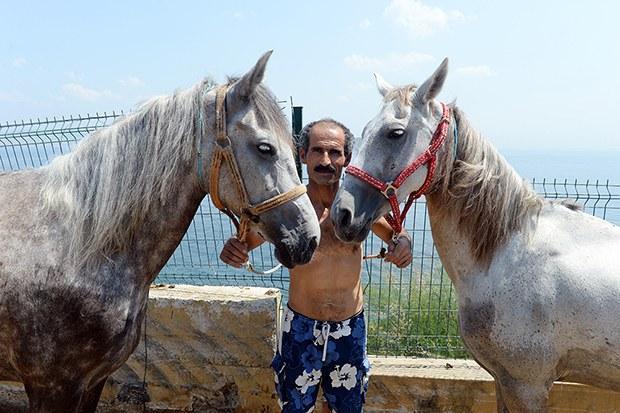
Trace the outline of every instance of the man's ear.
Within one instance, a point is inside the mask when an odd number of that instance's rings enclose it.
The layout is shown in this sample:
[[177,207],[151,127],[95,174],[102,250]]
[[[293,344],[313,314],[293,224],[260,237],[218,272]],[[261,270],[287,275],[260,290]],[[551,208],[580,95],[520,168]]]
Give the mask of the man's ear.
[[299,148],[298,152],[299,156],[299,160],[300,159],[302,163],[306,164],[306,152],[304,148]]
[[352,157],[352,153],[351,153],[347,155],[346,158],[345,162],[344,167],[346,167],[350,164]]

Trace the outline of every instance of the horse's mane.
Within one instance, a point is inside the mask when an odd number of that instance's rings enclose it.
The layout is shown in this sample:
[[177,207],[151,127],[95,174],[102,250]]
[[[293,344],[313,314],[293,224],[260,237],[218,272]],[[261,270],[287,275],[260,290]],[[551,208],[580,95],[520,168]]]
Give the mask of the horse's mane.
[[[178,187],[178,177],[183,167],[196,157],[199,145],[196,120],[201,110],[203,120],[210,119],[206,111],[213,111],[213,100],[207,102],[207,92],[215,86],[209,78],[186,90],[177,92],[172,95],[153,98],[143,104],[133,113],[117,121],[108,127],[96,131],[79,143],[72,152],[54,159],[47,167],[48,177],[42,188],[43,206],[66,225],[70,242],[68,256],[80,265],[88,262],[95,257],[108,257],[125,250],[139,227],[144,223],[153,204],[164,204],[168,195]],[[258,121],[286,132],[280,136],[289,136],[286,121],[271,92],[260,84],[251,98],[256,110]],[[202,136],[213,126],[204,123]],[[230,79],[228,85],[232,84],[235,79]]]
[[179,173],[179,167],[191,159],[196,150],[195,129],[197,112],[205,103],[205,88],[212,86],[208,80],[186,90],[167,96],[153,98],[144,103],[133,113],[118,120],[108,127],[97,130],[79,143],[72,152],[54,159],[48,167],[48,178],[42,190],[44,205],[62,221],[68,223],[70,257],[86,263],[95,253],[108,257],[124,249],[128,242],[127,235],[131,236],[144,221],[150,205],[157,202],[165,202],[166,196],[176,184],[174,177]]
[[[439,193],[443,200],[437,204],[446,209],[445,213],[456,214],[461,232],[469,235],[472,245],[472,253],[479,262],[488,264],[496,249],[503,244],[512,232],[523,229],[528,219],[539,212],[543,204],[543,199],[525,182],[488,141],[472,128],[462,112],[456,105],[450,104],[454,118],[450,126],[446,144],[441,156],[445,158],[438,163],[437,180],[433,189]],[[458,133],[458,141],[455,160],[453,149],[454,121],[456,121]]]
[[[97,130],[78,144],[72,152],[54,159],[47,167],[48,177],[42,188],[42,198],[45,209],[66,225],[69,235],[69,257],[79,265],[124,251],[130,244],[132,238],[148,217],[152,205],[165,204],[168,193],[173,193],[178,184],[177,178],[197,154],[199,135],[196,130],[198,111],[203,110],[203,117],[207,120],[207,105],[213,105],[213,99],[207,102],[207,93],[215,84],[207,79],[188,89],[166,96],[153,98],[143,104],[133,113],[118,120],[108,127]],[[286,121],[272,94],[260,84],[252,97],[259,120],[286,130]],[[209,124],[205,129],[213,128]]]

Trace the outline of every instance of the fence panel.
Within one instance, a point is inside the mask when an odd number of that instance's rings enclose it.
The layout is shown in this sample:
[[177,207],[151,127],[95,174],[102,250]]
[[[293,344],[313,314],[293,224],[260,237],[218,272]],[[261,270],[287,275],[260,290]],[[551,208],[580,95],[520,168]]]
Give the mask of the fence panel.
[[[365,260],[362,273],[365,296],[365,309],[368,322],[368,350],[371,354],[386,355],[467,357],[466,352],[459,337],[455,291],[438,257],[432,240],[425,202],[421,199],[415,202],[408,215],[406,228],[412,234],[414,259],[411,266],[401,270],[380,260]],[[172,283],[263,286],[280,288],[286,298],[288,287],[288,273],[286,268],[266,276],[255,275],[223,264],[218,257],[223,244],[233,233],[233,228],[228,218],[217,211],[207,197],[202,203],[183,240],[155,281],[159,283]],[[46,164],[55,156],[68,152],[82,138],[96,129],[110,124],[123,114],[103,114],[17,122],[0,124],[0,168],[5,171],[36,167]],[[620,186],[604,181],[572,181],[556,179],[533,179],[532,184],[537,192],[549,199],[571,199],[582,205],[585,211],[620,225]],[[258,267],[269,268],[276,264],[270,245],[264,245],[251,253],[252,262]],[[376,252],[384,245],[374,234],[365,241],[365,251]]]

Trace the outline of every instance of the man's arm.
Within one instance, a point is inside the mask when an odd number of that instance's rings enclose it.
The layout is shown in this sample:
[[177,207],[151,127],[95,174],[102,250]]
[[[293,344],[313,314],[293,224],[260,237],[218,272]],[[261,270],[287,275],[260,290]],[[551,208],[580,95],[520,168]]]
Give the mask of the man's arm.
[[393,240],[393,230],[383,216],[378,221],[373,224],[372,231],[388,245],[388,250],[385,257],[385,261],[393,263],[399,268],[403,268],[409,265],[412,260],[412,249],[411,238],[407,231],[403,228],[401,232],[396,239],[396,244]]
[[224,262],[236,268],[241,268],[249,259],[249,252],[259,246],[265,241],[258,233],[250,230],[246,236],[246,240],[244,244],[236,238],[232,237],[226,242],[220,254],[220,259]]

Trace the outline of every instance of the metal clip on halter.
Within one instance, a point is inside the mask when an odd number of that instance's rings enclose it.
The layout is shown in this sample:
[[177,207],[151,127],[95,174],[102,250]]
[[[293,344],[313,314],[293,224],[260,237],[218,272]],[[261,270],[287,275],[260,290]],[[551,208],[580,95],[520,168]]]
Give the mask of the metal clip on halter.
[[398,187],[393,186],[393,181],[386,183],[386,187],[381,192],[385,197],[389,199],[393,196],[397,196]]
[[371,255],[367,255],[363,256],[363,259],[372,259],[385,258],[387,251],[385,247],[383,247],[379,250],[381,251],[377,254]]

